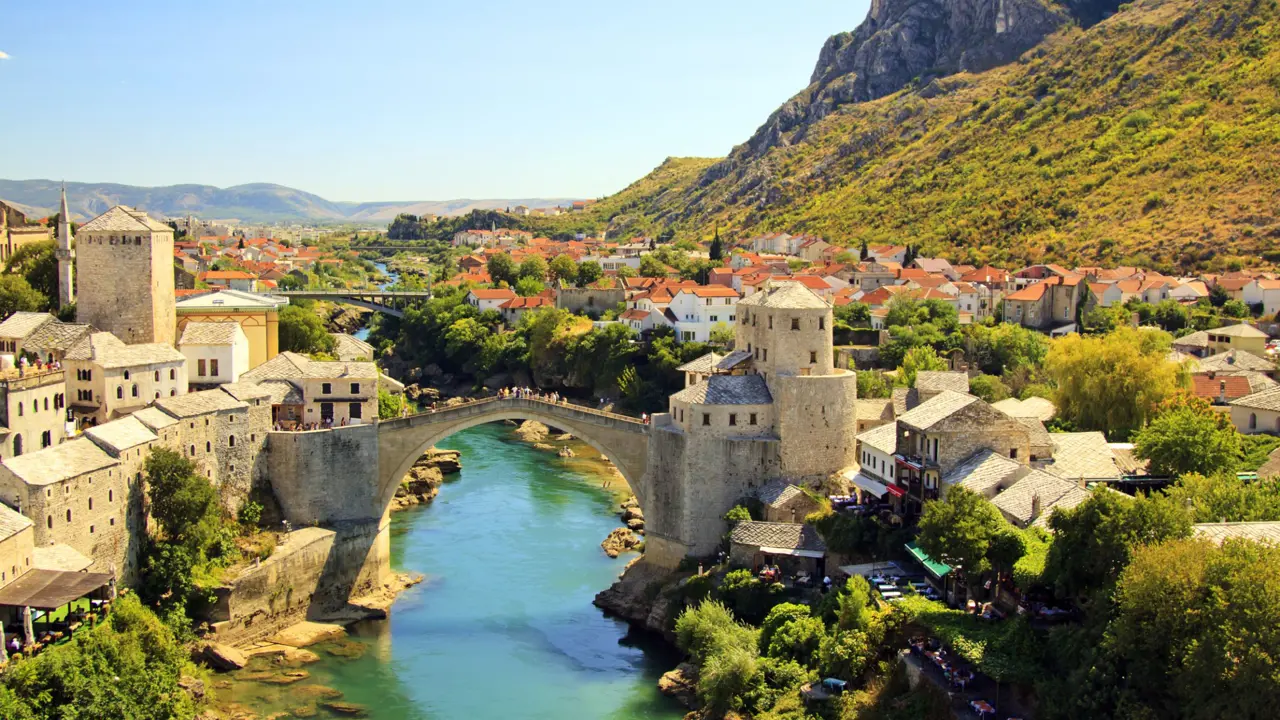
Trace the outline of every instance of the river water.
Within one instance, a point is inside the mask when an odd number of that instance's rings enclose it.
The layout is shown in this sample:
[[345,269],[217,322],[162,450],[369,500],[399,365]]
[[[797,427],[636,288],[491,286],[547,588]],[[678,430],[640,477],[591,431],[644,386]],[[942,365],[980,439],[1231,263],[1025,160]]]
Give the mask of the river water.
[[[589,459],[563,459],[510,440],[510,427],[492,423],[459,433],[439,446],[462,451],[463,471],[444,486],[432,504],[394,514],[392,529],[393,567],[425,575],[424,583],[405,592],[394,605],[389,619],[356,625],[349,641],[313,647],[323,659],[304,668],[312,675],[303,683],[284,687],[254,682],[238,683],[226,693],[262,714],[315,704],[307,686],[323,685],[343,693],[341,700],[362,705],[378,720],[505,720],[513,718],[547,720],[677,720],[684,711],[655,690],[659,675],[679,662],[662,643],[629,637],[627,624],[608,618],[590,603],[595,593],[611,584],[631,556],[608,559],[598,543],[620,522],[615,514],[618,487],[601,488],[608,477]],[[320,705],[316,717],[337,717]]]
[[[377,287],[384,290],[391,286],[395,285],[399,280],[399,274],[390,270],[384,261],[374,263],[377,270],[387,277],[386,281]],[[370,328],[366,326],[359,329],[352,336],[366,342],[370,334]]]

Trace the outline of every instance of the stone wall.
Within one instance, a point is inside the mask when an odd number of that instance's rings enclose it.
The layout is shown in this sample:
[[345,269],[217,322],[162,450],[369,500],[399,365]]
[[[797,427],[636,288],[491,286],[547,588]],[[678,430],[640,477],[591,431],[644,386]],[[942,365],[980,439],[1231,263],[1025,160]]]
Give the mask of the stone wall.
[[296,526],[327,524],[344,521],[367,521],[382,518],[387,508],[379,496],[379,426],[366,425],[306,432],[271,432],[267,448],[267,470],[271,485],[286,519]]
[[598,315],[615,308],[619,304],[625,302],[625,290],[620,287],[615,289],[583,288],[561,288],[556,291],[556,308],[565,309],[576,314],[583,314],[594,313]]
[[128,344],[160,342],[173,344],[176,321],[173,273],[173,237],[171,232],[145,232],[128,234],[122,243],[120,236],[107,233],[85,233],[78,235],[76,245],[77,321],[94,325],[97,329],[110,332]]
[[833,375],[807,376],[777,375],[771,386],[776,409],[777,435],[781,438],[780,453],[783,474],[793,479],[823,477],[857,463],[856,446],[857,424],[856,418],[857,386],[856,375],[849,371],[836,371]]

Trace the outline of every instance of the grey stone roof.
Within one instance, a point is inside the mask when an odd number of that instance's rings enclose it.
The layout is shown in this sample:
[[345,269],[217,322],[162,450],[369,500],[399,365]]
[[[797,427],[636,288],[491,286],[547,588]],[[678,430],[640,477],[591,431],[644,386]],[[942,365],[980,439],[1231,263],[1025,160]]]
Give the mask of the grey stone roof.
[[1203,348],[1208,346],[1209,333],[1206,331],[1197,331],[1172,341],[1172,347],[1177,348],[1181,347],[1196,348]]
[[[1044,526],[1053,509],[1071,509],[1089,498],[1089,491],[1081,488],[1075,483],[1038,470],[1030,470],[1025,476],[992,498],[992,503],[1008,517],[1024,525]],[[1038,496],[1040,503],[1040,515],[1032,517],[1034,502]]]
[[959,393],[969,393],[969,381],[968,374],[964,372],[940,371],[918,371],[915,386],[920,391],[926,393],[938,393],[948,390]]
[[177,418],[189,418],[213,412],[230,410],[247,407],[247,405],[219,389],[212,389],[159,399],[155,401],[154,405],[169,414]]
[[887,454],[892,454],[896,453],[897,433],[897,422],[890,422],[863,432],[855,437],[858,441],[874,449]]
[[772,281],[767,287],[739,301],[737,305],[744,305],[754,307],[795,310],[800,309],[830,309],[831,305],[800,283],[785,281]]
[[766,484],[757,491],[757,495],[764,504],[773,507],[780,507],[798,498],[810,499],[808,495],[798,486],[783,479],[779,479]]
[[1210,334],[1246,338],[1265,338],[1269,337],[1266,333],[1248,324],[1241,323],[1235,325],[1213,329],[1208,331]]
[[258,386],[270,394],[272,405],[299,405],[303,403],[303,398],[300,389],[287,380],[269,380],[261,382]]
[[218,389],[227,393],[237,400],[244,401],[255,399],[267,399],[272,397],[272,393],[261,384],[236,382],[220,385]]
[[858,420],[876,420],[891,421],[894,416],[892,400],[888,398],[866,399],[859,398],[856,404],[855,415]]
[[1247,408],[1280,412],[1280,386],[1274,386],[1232,401],[1229,405]]
[[334,355],[343,361],[352,361],[362,358],[366,360],[373,360],[374,354],[374,349],[372,345],[351,335],[343,333],[332,334],[335,340]]
[[1056,406],[1048,399],[1033,396],[1020,401],[1016,398],[1008,398],[992,404],[993,407],[1011,417],[1017,418],[1026,417],[1033,417],[1045,422],[1051,420],[1056,413]]
[[1137,457],[1134,452],[1134,446],[1130,444],[1109,443],[1117,470],[1123,475],[1144,475],[1148,474],[1149,461]]
[[67,352],[66,359],[89,361],[106,368],[119,368],[185,362],[185,356],[170,345],[163,343],[155,343],[128,345],[108,332],[95,332],[84,337]]
[[1102,432],[1079,432],[1075,433],[1054,433],[1048,434],[1054,445],[1053,461],[1043,469],[1059,477],[1073,481],[1083,478],[1087,480],[1114,480],[1119,478],[1119,471],[1115,463],[1114,456]]
[[85,430],[85,435],[100,447],[116,457],[123,451],[158,439],[155,433],[142,422],[131,415],[96,426]]
[[132,414],[130,417],[135,418],[148,428],[154,432],[159,430],[176,424],[178,420],[172,416],[155,407],[147,407]]
[[0,463],[28,485],[46,485],[104,469],[119,463],[87,438],[77,438],[54,446],[5,460]]
[[752,355],[748,350],[735,350],[725,356],[717,362],[715,366],[717,370],[728,371],[733,369],[742,363],[750,359]]
[[1206,538],[1215,543],[1221,545],[1225,540],[1237,538],[1272,544],[1280,545],[1280,522],[1267,521],[1249,522],[1199,523],[1193,525],[1193,531],[1197,536]]
[[69,545],[60,543],[49,546],[33,548],[32,566],[45,570],[56,570],[66,572],[81,572],[86,570],[92,565],[93,561]]
[[704,380],[677,393],[673,397],[676,401],[701,405],[764,405],[772,403],[772,396],[763,378],[758,375],[712,375]]
[[342,378],[365,379],[376,379],[378,375],[376,365],[372,362],[342,361],[313,361],[302,355],[291,352],[282,352],[276,357],[241,375],[241,381],[257,381],[273,379],[333,379]]
[[686,363],[676,368],[677,371],[691,373],[705,374],[710,375],[714,370],[716,364],[724,357],[714,352],[710,352]]
[[12,314],[0,324],[0,337],[24,339],[43,325],[56,320],[51,314],[46,313],[18,311]]
[[[1053,453],[1054,447],[1050,435],[1043,424],[1038,418],[1032,417],[1015,417],[1013,419],[1021,424],[1027,429],[1030,448],[1034,451],[1038,449],[1045,450],[1049,453]],[[1038,455],[1044,454],[1042,453],[1035,453]]]
[[56,320],[42,326],[31,334],[24,343],[24,348],[36,352],[48,352],[55,351],[64,353],[94,331],[91,325],[79,323],[66,323]]
[[974,454],[955,467],[940,479],[944,487],[958,484],[970,490],[988,497],[993,496],[1003,488],[1010,486],[1023,476],[1030,472],[1030,468],[987,448]]
[[1274,363],[1246,351],[1234,350],[1230,350],[1199,360],[1195,360],[1198,370],[1202,372],[1212,371],[1221,374],[1245,371],[1261,372],[1265,373],[1275,371],[1276,367]]
[[219,322],[187,322],[179,341],[178,345],[215,345],[222,346],[233,345],[236,339],[239,328],[239,324],[233,321],[223,321]]
[[121,205],[117,205],[78,228],[77,233],[144,232],[173,232],[171,227],[152,218],[143,211]]
[[0,504],[0,540],[6,540],[26,528],[32,527],[34,523],[30,519],[16,511],[3,504]]
[[1256,472],[1261,477],[1273,477],[1280,476],[1280,447],[1270,453],[1268,459]]
[[944,391],[939,394],[900,416],[897,422],[924,430],[945,419],[956,412],[980,400],[977,397],[952,391]]
[[754,521],[742,521],[733,528],[730,537],[732,543],[751,546],[762,546],[826,552],[826,545],[813,527],[796,523],[777,523]]

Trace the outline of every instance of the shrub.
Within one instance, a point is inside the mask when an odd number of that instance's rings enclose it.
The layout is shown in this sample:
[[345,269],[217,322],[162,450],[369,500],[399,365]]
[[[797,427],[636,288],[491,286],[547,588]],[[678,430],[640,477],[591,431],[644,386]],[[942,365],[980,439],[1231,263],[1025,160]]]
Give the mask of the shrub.
[[676,623],[677,646],[699,662],[728,648],[748,648],[754,653],[757,641],[757,632],[738,622],[729,609],[719,602],[707,600],[682,612]]

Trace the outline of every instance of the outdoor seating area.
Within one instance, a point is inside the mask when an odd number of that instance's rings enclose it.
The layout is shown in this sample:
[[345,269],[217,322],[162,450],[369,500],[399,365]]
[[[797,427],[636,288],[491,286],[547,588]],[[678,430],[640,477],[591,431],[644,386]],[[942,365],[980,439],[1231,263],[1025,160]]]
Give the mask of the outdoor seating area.
[[931,600],[940,600],[941,596],[935,588],[931,585],[921,575],[907,575],[887,574],[885,575],[871,575],[866,578],[869,584],[878,592],[882,599],[888,602],[893,602],[907,595],[920,595]]
[[[920,659],[927,673],[935,673],[950,691],[959,695],[965,707],[981,720],[998,718],[998,695],[996,703],[977,695],[988,690],[994,684],[991,680],[977,671],[962,659],[947,649],[939,638],[917,635],[909,639],[908,646],[910,653]],[[1018,716],[1005,716],[1004,720],[1020,720]],[[974,698],[967,695],[971,692],[975,693]]]
[[3,620],[5,651],[10,654],[20,652],[30,656],[63,642],[93,627],[110,613],[114,584],[111,574],[72,572],[36,569],[29,572],[16,581],[0,589],[0,616]]

